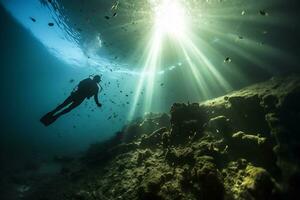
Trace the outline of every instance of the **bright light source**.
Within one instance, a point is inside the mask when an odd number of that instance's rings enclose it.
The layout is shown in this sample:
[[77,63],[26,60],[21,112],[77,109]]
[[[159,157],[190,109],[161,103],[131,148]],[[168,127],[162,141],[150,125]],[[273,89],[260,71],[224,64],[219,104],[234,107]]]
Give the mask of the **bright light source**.
[[186,26],[186,12],[183,6],[179,4],[179,2],[175,0],[164,0],[161,4],[157,5],[157,6],[155,10],[155,21],[156,29],[162,33],[168,33],[176,36],[180,36],[184,33]]

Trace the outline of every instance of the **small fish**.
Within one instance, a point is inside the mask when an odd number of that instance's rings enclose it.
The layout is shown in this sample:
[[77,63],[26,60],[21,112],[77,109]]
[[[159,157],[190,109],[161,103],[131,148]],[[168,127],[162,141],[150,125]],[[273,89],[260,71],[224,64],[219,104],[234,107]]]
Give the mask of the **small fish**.
[[18,192],[23,193],[24,193],[30,190],[30,186],[24,185],[22,185],[18,187],[17,190]]
[[241,13],[241,15],[244,15],[242,16],[246,15],[246,11],[244,9]]
[[32,17],[28,17],[34,22],[36,22],[36,19]]
[[111,103],[116,104],[113,100],[110,100]]
[[111,10],[117,10],[119,5],[119,1],[117,1],[112,5]]
[[224,61],[224,63],[230,63],[232,61],[230,57],[226,57]]
[[265,16],[269,15],[268,14],[265,10],[261,10],[259,11],[260,15]]
[[48,26],[52,27],[53,25],[54,27],[54,23],[50,22],[49,24],[48,22]]
[[105,16],[105,19],[109,20],[111,18],[109,16]]

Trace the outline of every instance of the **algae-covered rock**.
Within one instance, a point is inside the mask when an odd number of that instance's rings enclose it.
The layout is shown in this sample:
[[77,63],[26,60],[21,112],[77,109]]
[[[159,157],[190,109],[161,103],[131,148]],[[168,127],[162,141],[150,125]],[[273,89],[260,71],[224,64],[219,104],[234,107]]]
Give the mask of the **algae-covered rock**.
[[245,134],[244,132],[240,131],[241,132],[234,133],[232,136],[232,141],[236,143],[236,145],[240,145],[245,147],[246,148],[256,148],[265,144],[266,140],[267,139],[258,135]]
[[268,94],[268,95],[263,96],[261,104],[263,105],[265,109],[269,111],[273,111],[277,109],[279,101],[277,97],[276,96],[272,94]]
[[190,148],[184,148],[178,149],[172,148],[174,149],[168,149],[165,156],[166,161],[171,165],[182,165],[186,164],[193,165],[195,161],[194,156],[194,151]]
[[[256,91],[253,91],[253,94],[248,96],[235,96],[229,97],[229,101],[231,105],[230,109],[228,109],[229,117],[234,125],[234,126],[240,130],[250,132],[259,132],[263,134],[268,134],[269,129],[267,124],[265,121],[265,110],[263,106],[261,106],[261,100],[259,97],[259,95],[254,93]],[[253,125],[253,122],[257,123],[255,124],[257,125]]]
[[189,194],[190,193],[189,197],[192,199],[224,199],[224,188],[222,175],[216,167],[212,162],[212,158],[206,156],[202,156],[204,157],[199,158],[197,163],[193,166],[184,166],[181,172],[181,176],[180,181],[182,187],[184,191]]
[[227,137],[229,136],[231,131],[232,131],[231,127],[230,120],[224,116],[216,116],[218,117],[211,118],[208,123],[207,125],[207,129],[210,131],[223,135],[223,137]]
[[253,199],[261,200],[268,199],[277,199],[278,197],[278,189],[275,182],[267,171],[262,168],[254,167],[250,165],[245,169],[245,176],[241,184],[241,190],[242,188],[241,196],[244,197],[253,197]]
[[162,142],[162,136],[166,131],[167,133],[167,128],[165,127],[163,127],[155,131],[151,134],[150,135],[146,135],[143,137],[142,138],[140,143],[140,147],[154,147],[160,145]]
[[148,178],[138,189],[138,198],[142,200],[147,200],[160,199],[164,199],[157,193],[159,193],[162,182],[161,177],[160,178],[159,174],[152,174],[152,175],[148,177]]
[[124,127],[122,133],[123,131],[123,141],[127,143],[131,142],[137,139],[144,134],[149,134],[156,130],[157,130],[163,127],[167,127],[167,129],[170,125],[170,118],[166,113],[160,114],[149,113],[143,118],[145,119],[140,119]]
[[252,165],[245,160],[241,160],[237,162],[231,162],[226,169],[223,170],[223,174],[225,178],[225,182],[227,197],[229,199],[243,199],[247,200],[254,199],[260,200],[269,199],[280,199],[279,192],[280,191],[275,181],[269,173],[265,169],[258,167]]
[[272,144],[267,138],[263,137],[258,134],[246,134],[243,132],[239,131],[239,132],[233,134],[229,144],[229,150],[231,155],[236,158],[245,158],[249,160],[258,166],[262,167],[266,167],[268,169],[273,172],[278,172],[278,167],[277,169],[276,163],[277,159],[273,149],[274,146]]
[[137,161],[138,165],[141,165],[142,163],[143,162],[153,154],[151,151],[152,150],[147,149],[145,150],[139,151],[138,154]]
[[[59,175],[55,181],[60,187],[42,187],[50,190],[39,192],[53,200],[97,199],[112,200],[120,199],[129,200],[207,200],[213,199],[220,200],[242,200],[293,199],[299,191],[300,145],[299,123],[300,119],[300,77],[296,76],[282,78],[274,78],[266,82],[256,84],[248,87],[205,102],[189,104],[179,103],[174,103],[169,114],[150,114],[127,125],[113,139],[93,146],[78,164],[84,168],[78,172],[78,178],[73,179],[68,175]],[[73,171],[72,166],[67,170]],[[53,190],[57,191],[54,196]]]
[[205,113],[197,103],[191,104],[187,104],[189,105],[176,103],[172,105],[171,112],[171,124],[174,126],[180,127],[182,126],[184,122],[192,120],[197,121],[200,127],[206,120]]

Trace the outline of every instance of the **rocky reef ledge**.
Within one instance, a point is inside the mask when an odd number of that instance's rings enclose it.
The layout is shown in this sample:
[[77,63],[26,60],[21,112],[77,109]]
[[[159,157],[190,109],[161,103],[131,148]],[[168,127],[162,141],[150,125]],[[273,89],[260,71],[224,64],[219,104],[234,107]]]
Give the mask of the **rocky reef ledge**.
[[218,200],[227,199],[259,200],[272,199],[293,199],[298,196],[300,181],[299,165],[300,157],[300,77],[296,75],[282,78],[273,78],[268,81],[256,84],[215,99],[200,103],[184,104],[176,103],[172,106],[170,114],[151,114],[128,125],[111,140],[91,146],[87,153],[80,160],[74,161],[63,168],[60,175],[47,185],[42,185],[29,199],[52,200],[58,199],[75,200],[167,200],[185,200],[202,199],[207,200],[214,199]]

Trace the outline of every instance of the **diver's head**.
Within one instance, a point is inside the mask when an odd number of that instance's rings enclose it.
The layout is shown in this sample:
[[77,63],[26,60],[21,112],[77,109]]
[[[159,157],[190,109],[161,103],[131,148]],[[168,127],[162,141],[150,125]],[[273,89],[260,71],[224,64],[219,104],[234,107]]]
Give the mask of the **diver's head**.
[[95,75],[93,78],[94,81],[98,83],[101,81],[101,76],[99,75]]

